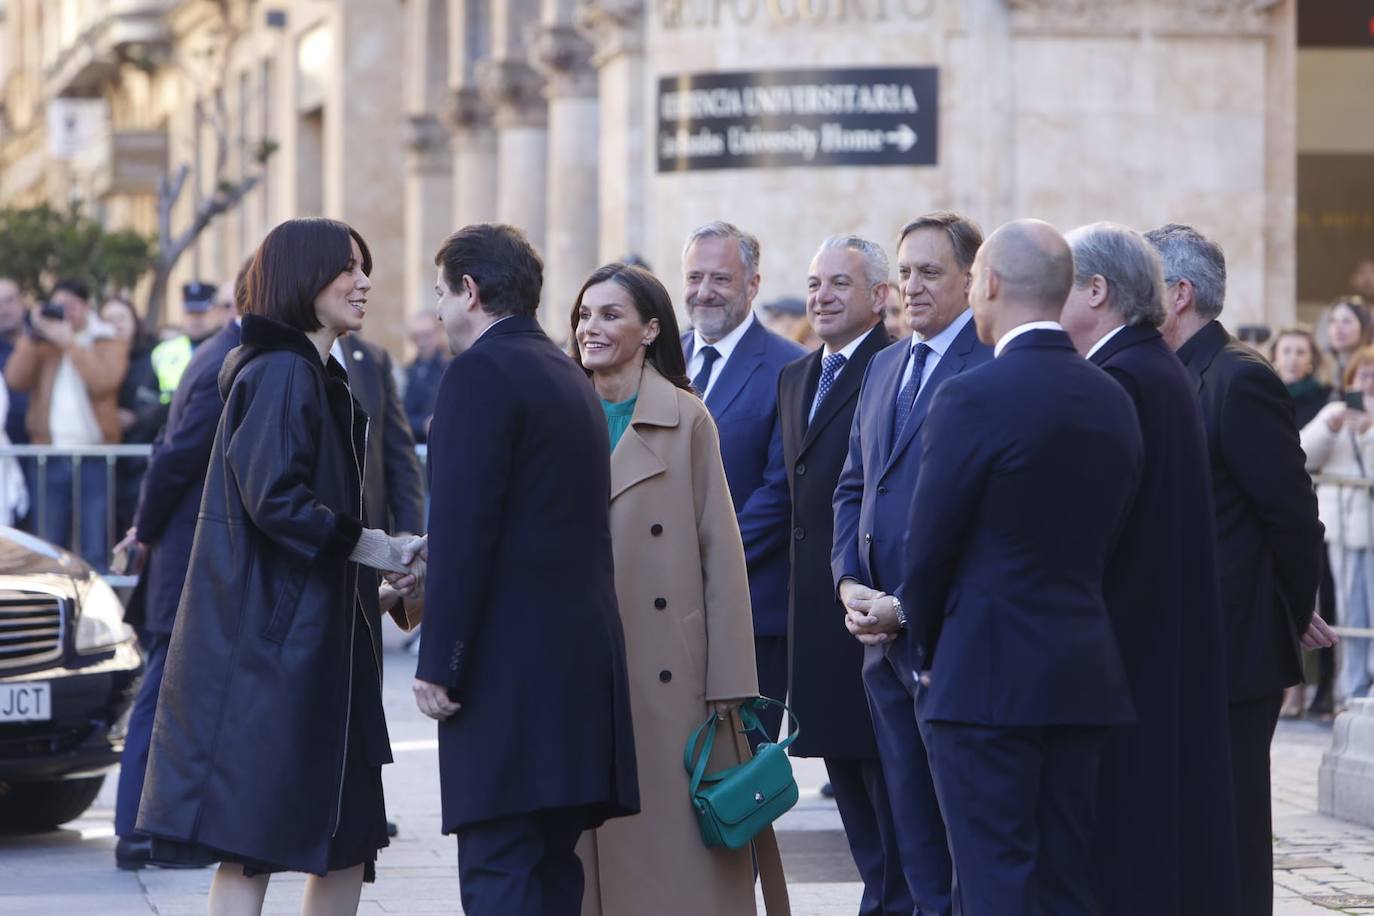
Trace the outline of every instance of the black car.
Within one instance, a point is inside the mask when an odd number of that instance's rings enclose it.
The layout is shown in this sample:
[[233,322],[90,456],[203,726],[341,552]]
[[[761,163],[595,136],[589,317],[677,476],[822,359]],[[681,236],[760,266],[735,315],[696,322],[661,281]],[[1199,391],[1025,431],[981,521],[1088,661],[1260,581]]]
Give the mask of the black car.
[[114,591],[82,559],[15,529],[0,527],[0,829],[36,830],[50,828],[80,816],[95,800],[109,770],[118,764],[123,748],[127,715],[144,668],[134,632],[123,621],[123,606]]

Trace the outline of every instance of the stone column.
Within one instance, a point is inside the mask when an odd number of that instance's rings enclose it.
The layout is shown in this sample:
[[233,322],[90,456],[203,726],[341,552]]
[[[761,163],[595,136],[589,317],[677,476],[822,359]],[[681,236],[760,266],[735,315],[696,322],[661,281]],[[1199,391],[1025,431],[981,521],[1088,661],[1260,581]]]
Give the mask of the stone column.
[[530,38],[535,60],[545,75],[548,118],[547,223],[544,251],[545,269],[541,321],[556,341],[566,337],[569,310],[582,281],[598,264],[598,111],[596,74],[591,64],[591,45],[569,25],[557,24],[543,26]]
[[451,146],[453,157],[453,230],[474,223],[493,221],[497,216],[497,143],[490,110],[474,87],[461,87],[452,92],[447,120],[452,132]]
[[[591,61],[597,70],[599,105],[599,147],[604,156],[599,179],[599,261],[605,262],[631,254],[648,255],[645,219],[647,162],[646,155],[646,129],[653,129],[652,114],[646,107],[646,83],[644,3],[640,0],[581,0],[578,12],[578,27],[591,39],[595,52]],[[676,271],[677,265],[654,265],[656,270]]]
[[406,293],[405,312],[410,313],[435,300],[432,290],[435,274],[433,257],[442,241],[457,227],[453,225],[453,158],[450,148],[450,131],[434,114],[411,115],[408,122],[406,194],[405,205]]
[[543,250],[545,239],[545,214],[547,179],[547,106],[543,94],[543,80],[533,68],[523,61],[511,59],[492,59],[479,64],[477,74],[481,94],[492,108],[496,137],[496,154],[500,171],[496,186],[496,211],[498,220],[521,229],[536,248]]

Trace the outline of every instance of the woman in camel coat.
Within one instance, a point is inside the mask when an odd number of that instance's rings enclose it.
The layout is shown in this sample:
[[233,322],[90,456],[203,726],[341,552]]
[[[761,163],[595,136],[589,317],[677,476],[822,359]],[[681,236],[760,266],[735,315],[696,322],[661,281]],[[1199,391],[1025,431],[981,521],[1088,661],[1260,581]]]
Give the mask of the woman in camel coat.
[[683,765],[684,743],[713,708],[729,716],[718,728],[711,770],[740,763],[749,748],[730,733],[739,733],[738,700],[758,694],[745,557],[720,455],[715,423],[689,386],[670,297],[658,280],[641,269],[613,263],[596,271],[583,286],[572,313],[575,356],[588,371],[601,398],[611,436],[611,522],[618,602],[625,632],[642,812],[586,833],[579,848],[587,877],[582,916],[733,916],[756,913],[750,852],[708,849],[703,844],[689,799],[689,779]]

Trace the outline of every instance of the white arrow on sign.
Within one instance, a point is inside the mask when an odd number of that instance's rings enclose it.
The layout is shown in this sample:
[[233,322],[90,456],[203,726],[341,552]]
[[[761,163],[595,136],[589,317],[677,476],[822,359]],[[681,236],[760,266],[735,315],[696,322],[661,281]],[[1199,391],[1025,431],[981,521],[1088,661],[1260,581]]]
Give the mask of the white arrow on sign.
[[915,144],[917,140],[917,133],[904,123],[899,125],[897,130],[885,133],[884,138],[887,143],[899,147],[901,152],[909,151]]

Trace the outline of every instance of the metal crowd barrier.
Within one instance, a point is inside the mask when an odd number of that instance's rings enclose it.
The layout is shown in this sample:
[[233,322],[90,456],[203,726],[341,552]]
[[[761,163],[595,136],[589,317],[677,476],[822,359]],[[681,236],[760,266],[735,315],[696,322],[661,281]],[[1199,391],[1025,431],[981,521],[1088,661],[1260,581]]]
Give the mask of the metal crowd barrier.
[[[71,459],[73,464],[72,480],[70,552],[80,555],[82,514],[81,510],[82,482],[81,469],[86,461],[104,462],[106,546],[110,549],[123,538],[124,532],[117,529],[117,468],[120,459],[147,458],[152,452],[151,444],[132,444],[67,447],[47,445],[0,445],[0,493],[7,493],[13,466],[2,459],[13,457],[20,461],[29,497],[28,527],[39,537],[47,529],[49,464],[55,459]],[[105,579],[116,588],[131,587],[137,583],[136,577],[106,574]],[[100,558],[82,557],[98,568],[104,568],[109,560],[109,556]],[[415,449],[422,465],[427,461],[427,444],[418,444]]]
[[[1374,505],[1367,505],[1374,502],[1374,480],[1361,477],[1331,474],[1314,474],[1313,479],[1317,486],[1333,486],[1337,488],[1343,506],[1346,498],[1365,500],[1367,504],[1365,514],[1367,529],[1365,543],[1374,551]],[[1338,625],[1331,628],[1339,637],[1374,638],[1374,628],[1360,628]],[[1327,531],[1327,539],[1331,544],[1345,544],[1345,512],[1341,511],[1336,521],[1336,531]],[[1333,565],[1332,575],[1339,588],[1344,579],[1343,570]]]

